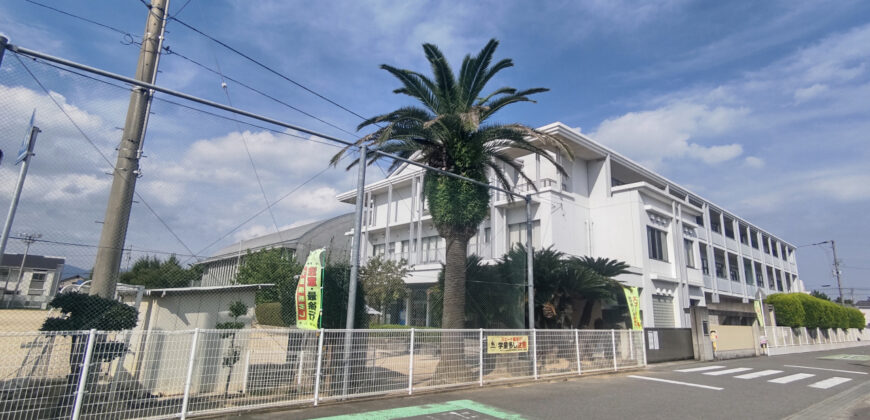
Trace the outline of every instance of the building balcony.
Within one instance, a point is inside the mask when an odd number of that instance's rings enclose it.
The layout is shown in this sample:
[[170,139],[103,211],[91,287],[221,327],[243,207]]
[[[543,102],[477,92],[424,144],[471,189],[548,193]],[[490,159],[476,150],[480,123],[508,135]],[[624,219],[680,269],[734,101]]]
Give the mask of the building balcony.
[[[561,191],[562,187],[561,183],[555,180],[548,178],[543,178],[532,183],[518,183],[510,190],[516,193],[524,195],[531,194],[532,196],[532,200],[535,201],[534,194],[548,191]],[[497,206],[510,204],[511,202],[507,194],[501,191],[492,190],[491,195],[493,204]],[[515,196],[513,202],[521,202],[520,198]]]

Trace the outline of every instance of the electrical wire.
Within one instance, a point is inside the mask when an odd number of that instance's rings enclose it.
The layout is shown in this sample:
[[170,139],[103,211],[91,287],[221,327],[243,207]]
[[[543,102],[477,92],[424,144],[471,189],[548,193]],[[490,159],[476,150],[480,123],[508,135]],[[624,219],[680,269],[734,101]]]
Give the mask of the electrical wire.
[[170,19],[189,29],[246,59],[251,62],[273,74],[320,98],[325,101],[365,121],[366,118],[329,98],[317,92],[281,73],[235,48],[227,44],[181,20],[171,15]]
[[[38,239],[32,238],[34,242],[58,245],[87,248],[100,249],[109,249],[127,251],[131,251],[160,254],[181,256],[188,257],[192,257],[195,255],[191,255],[174,252],[150,249],[127,247],[123,248],[115,247],[102,247],[98,245],[81,243],[60,241],[44,239]],[[10,236],[10,239],[24,240],[25,238],[17,236]]]
[[[25,70],[46,95],[67,118],[76,129],[112,169],[114,174],[118,170],[96,144],[81,128],[75,121],[59,103],[39,79],[29,68],[20,57],[18,53],[15,53],[15,57]],[[134,190],[134,193],[139,200],[184,248],[192,255],[196,255],[187,245],[172,229],[154,210],[138,192]]]
[[85,22],[93,24],[118,33],[132,38],[134,36],[128,32],[121,29],[89,19],[63,10],[58,9],[54,7],[31,0],[24,0],[27,2],[56,12],[73,18],[81,20]]

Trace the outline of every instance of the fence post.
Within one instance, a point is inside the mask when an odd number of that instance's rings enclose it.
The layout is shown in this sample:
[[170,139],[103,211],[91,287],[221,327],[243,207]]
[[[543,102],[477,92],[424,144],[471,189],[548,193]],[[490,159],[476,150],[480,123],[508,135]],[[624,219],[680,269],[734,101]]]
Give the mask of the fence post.
[[618,371],[618,366],[616,348],[615,335],[615,331],[613,328],[611,331],[612,344],[613,362],[614,371]]
[[633,330],[628,330],[629,354],[630,354],[632,359],[636,361],[636,357],[634,351],[633,334]]
[[774,345],[773,347],[778,347],[777,333],[777,329],[776,327],[772,327],[772,329],[773,335],[772,333]]
[[533,358],[533,371],[534,379],[537,380],[538,378],[537,354],[537,346],[536,333],[536,329],[532,329],[532,336]]
[[415,330],[415,328],[411,328],[410,336],[409,355],[409,368],[408,391],[409,395],[411,395],[413,390],[414,354]]
[[78,420],[85,390],[85,389],[89,367],[93,351],[94,341],[96,331],[95,329],[91,329],[88,334],[88,339],[82,367],[80,371],[80,376],[73,408],[72,420]]
[[579,332],[576,328],[575,331],[575,348],[577,365],[577,369],[578,375],[582,375],[582,370],[580,354],[579,339]]
[[182,420],[186,419],[186,417],[188,410],[190,391],[195,360],[197,342],[198,344],[199,329],[195,327],[192,339],[188,366],[187,368],[181,412],[180,416]]
[[642,340],[641,341],[642,346],[643,365],[641,366],[647,366],[647,352],[646,337],[646,333],[644,330],[640,330],[639,332],[641,336]]
[[317,406],[319,401],[319,393],[321,370],[322,359],[324,336],[324,329],[317,330],[320,335],[318,341],[318,350],[316,366],[315,382],[314,395],[314,406]]
[[483,356],[485,348],[484,339],[484,332],[481,327],[479,330],[479,386],[483,386],[484,367],[483,362],[484,357]]

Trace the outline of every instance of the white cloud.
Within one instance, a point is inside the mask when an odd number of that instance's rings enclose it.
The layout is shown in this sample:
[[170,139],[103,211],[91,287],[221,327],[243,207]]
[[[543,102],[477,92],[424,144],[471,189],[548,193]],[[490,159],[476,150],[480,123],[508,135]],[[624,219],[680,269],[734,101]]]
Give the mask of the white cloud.
[[747,108],[710,107],[706,105],[685,102],[669,104],[649,111],[630,112],[619,117],[608,119],[601,123],[592,137],[612,147],[616,150],[653,167],[660,165],[665,160],[672,160],[689,157],[697,159],[709,164],[715,164],[735,158],[742,153],[742,147],[738,144],[716,145],[708,146],[699,143],[703,138],[733,130],[739,127],[740,120],[749,112]]
[[801,103],[814,98],[827,91],[828,87],[823,84],[816,83],[811,86],[804,88],[800,88],[796,90],[794,94],[794,98],[796,103]]

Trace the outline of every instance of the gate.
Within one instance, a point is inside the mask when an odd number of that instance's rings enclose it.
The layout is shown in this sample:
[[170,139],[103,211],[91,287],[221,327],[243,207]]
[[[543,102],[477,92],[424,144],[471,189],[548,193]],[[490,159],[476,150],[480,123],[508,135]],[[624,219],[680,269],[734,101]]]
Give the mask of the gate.
[[693,359],[694,355],[691,328],[644,328],[645,335],[647,360],[648,363],[655,363],[678,360]]

